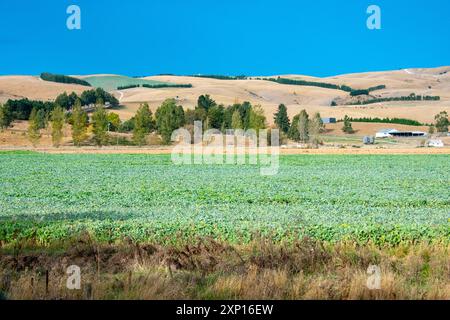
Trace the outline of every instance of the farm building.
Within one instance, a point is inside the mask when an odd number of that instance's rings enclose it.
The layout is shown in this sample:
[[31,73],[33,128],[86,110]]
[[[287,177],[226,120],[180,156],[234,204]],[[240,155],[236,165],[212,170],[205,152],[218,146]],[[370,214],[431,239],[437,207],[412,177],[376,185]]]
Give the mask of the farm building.
[[336,118],[332,118],[328,117],[326,118],[322,118],[322,122],[325,124],[329,124],[338,122],[337,121]]
[[393,132],[392,131],[391,136],[396,137],[423,137],[427,136],[427,134],[426,132],[416,131],[396,131],[398,132]]
[[400,137],[425,137],[427,134],[425,132],[417,131],[399,131],[395,129],[383,129],[376,133],[376,138]]
[[434,140],[432,139],[427,142],[428,147],[436,147],[440,148],[444,147],[444,144],[442,140]]
[[386,138],[391,137],[391,133],[398,132],[398,130],[394,129],[385,129],[378,131],[376,134],[376,138]]

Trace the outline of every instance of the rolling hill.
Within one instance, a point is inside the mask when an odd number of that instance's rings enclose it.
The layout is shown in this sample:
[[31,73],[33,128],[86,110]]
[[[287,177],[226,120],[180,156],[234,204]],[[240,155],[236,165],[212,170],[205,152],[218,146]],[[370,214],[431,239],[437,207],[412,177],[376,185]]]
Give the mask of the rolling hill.
[[[429,69],[412,69],[339,75],[325,78],[321,78],[298,75],[274,75],[284,78],[296,79],[350,86],[356,90],[385,84],[385,89],[370,93],[377,97],[391,97],[406,96],[412,93],[423,95],[440,96],[441,101],[412,101],[386,102],[367,105],[330,107],[331,102],[335,99],[346,99],[350,93],[339,90],[308,86],[286,85],[253,78],[245,80],[222,80],[183,76],[153,76],[141,78],[132,78],[115,75],[102,75],[78,76],[94,85],[105,88],[117,96],[123,106],[115,111],[124,119],[131,118],[141,102],[147,102],[154,111],[166,98],[176,98],[178,103],[187,108],[194,108],[199,95],[209,94],[219,103],[226,105],[246,101],[261,105],[265,110],[269,123],[273,122],[273,114],[280,103],[285,104],[291,117],[298,113],[302,108],[310,112],[320,112],[322,116],[342,118],[346,114],[354,118],[363,117],[391,117],[407,118],[430,124],[438,112],[445,110],[450,113],[450,66]],[[46,82],[32,76],[0,76],[0,102],[25,97],[32,99],[51,100],[64,91],[80,93],[90,88],[85,86]],[[192,88],[166,88],[152,89],[139,87],[117,91],[117,86],[142,83],[155,84],[192,84]]]

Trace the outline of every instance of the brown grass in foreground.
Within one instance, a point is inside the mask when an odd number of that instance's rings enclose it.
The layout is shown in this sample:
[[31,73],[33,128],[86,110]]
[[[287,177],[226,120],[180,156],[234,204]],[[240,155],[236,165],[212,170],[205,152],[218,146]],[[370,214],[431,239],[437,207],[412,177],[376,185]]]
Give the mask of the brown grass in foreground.
[[[137,244],[130,241],[125,245],[96,245],[87,237],[63,245],[44,248],[21,245],[0,248],[0,296],[7,299],[446,299],[450,299],[450,273],[449,244],[421,244],[382,248],[371,245],[361,246],[351,243],[327,244],[306,239],[291,245],[276,245],[262,240],[246,246],[234,247],[207,239],[199,240],[197,244],[175,247]],[[78,265],[81,269],[81,288],[77,290],[67,290],[66,283],[69,276],[66,271],[70,265]],[[372,290],[367,287],[369,265],[377,265],[381,271],[381,289]]]

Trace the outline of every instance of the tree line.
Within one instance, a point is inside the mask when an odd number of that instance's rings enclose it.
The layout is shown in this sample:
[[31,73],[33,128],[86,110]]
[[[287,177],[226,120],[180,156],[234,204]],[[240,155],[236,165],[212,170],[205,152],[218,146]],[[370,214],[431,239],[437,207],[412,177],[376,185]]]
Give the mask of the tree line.
[[[82,108],[81,99],[77,98],[69,112],[60,105],[55,103],[48,113],[42,112],[43,109],[32,108],[29,117],[25,120],[29,120],[28,137],[35,146],[41,137],[40,130],[46,128],[51,128],[52,139],[54,146],[58,147],[61,143],[63,136],[63,128],[65,124],[72,126],[72,139],[75,146],[80,146],[86,143],[90,137],[88,132],[92,132],[92,142],[99,147],[111,143],[109,132],[132,132],[132,144],[140,146],[145,145],[149,134],[154,132],[160,135],[163,144],[170,144],[172,132],[177,129],[183,127],[193,130],[194,121],[202,121],[204,130],[215,129],[224,131],[228,129],[254,129],[257,133],[262,129],[268,128],[262,107],[258,105],[252,106],[250,102],[236,103],[231,106],[226,107],[219,105],[208,95],[203,95],[198,98],[196,107],[185,111],[182,106],[177,104],[175,99],[167,99],[161,104],[153,115],[147,103],[142,104],[132,118],[126,121],[122,122],[118,114],[105,110],[103,98],[99,97],[96,101],[94,113],[89,117],[86,111]],[[10,109],[2,105],[0,109],[0,125],[4,128],[9,127],[4,122],[5,116]]]
[[275,82],[281,84],[292,85],[307,86],[311,86],[324,88],[331,89],[340,90],[348,92],[354,91],[354,89],[346,85],[338,85],[329,83],[300,80],[290,79],[278,77],[276,78],[259,78],[262,80],[270,81]]
[[[28,137],[35,146],[41,137],[40,130],[46,128],[50,129],[54,147],[59,147],[64,136],[63,129],[65,125],[70,125],[72,129],[72,139],[75,146],[84,145],[92,135],[91,141],[98,147],[112,143],[109,132],[132,132],[132,142],[122,138],[121,144],[126,143],[141,146],[147,144],[147,134],[154,133],[160,135],[163,144],[170,144],[172,132],[177,129],[183,127],[193,131],[194,121],[201,121],[204,130],[215,129],[225,132],[229,129],[240,129],[244,130],[253,129],[257,132],[268,127],[262,106],[258,105],[253,105],[249,102],[235,103],[226,107],[218,103],[208,95],[201,95],[198,99],[195,108],[186,110],[173,99],[167,99],[161,104],[153,115],[147,103],[141,104],[135,115],[129,120],[122,122],[118,114],[107,111],[104,107],[104,101],[101,96],[97,97],[93,114],[89,117],[87,113],[82,107],[82,101],[78,96],[69,112],[58,103],[40,102],[33,104],[28,118],[23,120],[29,120]],[[290,121],[285,104],[280,104],[277,111],[274,115],[275,126],[280,130],[282,140],[289,139],[295,141],[317,145],[322,143],[321,136],[325,131],[325,126],[319,113],[310,116],[305,109],[296,115]],[[363,118],[353,119],[346,115],[343,120],[342,132],[353,134],[352,122],[378,122],[395,123],[411,125],[421,125],[413,120],[397,118]],[[435,117],[435,125],[430,127],[430,131],[447,132],[450,124],[447,113],[443,111]],[[0,130],[8,127],[12,121],[11,104],[0,105]]]
[[42,80],[54,82],[69,84],[77,84],[85,86],[91,86],[87,81],[80,79],[64,75],[55,74],[49,73],[41,73],[40,77]]
[[438,101],[440,100],[440,96],[429,96],[415,95],[413,92],[411,95],[407,96],[394,97],[376,98],[369,99],[364,101],[360,101],[349,103],[349,105],[364,105],[383,102],[398,101]]
[[423,124],[418,121],[410,119],[402,118],[388,118],[390,117],[384,118],[379,118],[377,117],[373,118],[369,117],[355,118],[351,118],[350,116],[349,120],[352,122],[356,122],[377,123],[387,123],[398,124],[414,126],[421,126],[425,125]]
[[234,76],[220,75],[204,75],[198,74],[200,75],[189,75],[189,77],[206,78],[210,78],[220,80],[247,80],[248,78],[247,76],[243,75]]
[[48,119],[52,111],[58,106],[59,106],[66,110],[69,110],[73,108],[77,101],[79,101],[81,105],[86,105],[95,104],[100,99],[105,102],[109,102],[114,107],[119,106],[119,101],[112,95],[100,88],[85,91],[79,96],[73,92],[70,94],[64,93],[59,95],[54,102],[46,102],[34,100],[30,100],[26,98],[17,100],[9,99],[3,107],[4,116],[3,117],[4,124],[7,128],[14,120],[29,120],[33,109],[35,108],[36,116],[42,119]]
[[156,89],[157,88],[192,88],[192,84],[168,84],[162,83],[160,84],[132,84],[128,85],[120,86],[117,87],[117,90],[123,90],[128,89],[141,87],[148,88]]

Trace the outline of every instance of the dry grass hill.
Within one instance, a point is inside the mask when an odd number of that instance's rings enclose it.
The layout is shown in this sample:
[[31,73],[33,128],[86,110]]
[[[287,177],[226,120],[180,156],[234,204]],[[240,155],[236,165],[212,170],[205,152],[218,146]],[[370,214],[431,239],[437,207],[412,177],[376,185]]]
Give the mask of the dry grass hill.
[[[298,79],[350,86],[354,88],[366,88],[383,84],[387,88],[372,93],[378,97],[387,97],[406,96],[412,93],[423,95],[437,95],[441,97],[441,101],[413,101],[387,102],[358,106],[343,106],[331,107],[330,103],[335,99],[344,99],[349,96],[348,92],[326,88],[280,84],[262,80],[222,80],[181,76],[151,76],[142,79],[177,84],[192,84],[193,88],[162,88],[156,89],[142,88],[135,88],[112,92],[120,99],[123,106],[117,110],[122,119],[130,118],[141,102],[148,102],[152,109],[156,109],[161,102],[167,98],[176,98],[178,102],[186,108],[193,108],[200,94],[209,94],[219,103],[226,105],[239,101],[249,101],[253,104],[261,104],[265,111],[270,124],[273,120],[273,114],[280,103],[285,104],[291,117],[304,108],[309,112],[319,112],[325,117],[336,117],[340,119],[346,114],[352,117],[399,117],[412,119],[425,123],[432,123],[435,114],[446,109],[450,114],[450,66],[430,69],[413,69],[340,75],[326,78],[319,78],[297,75],[279,75],[284,78]],[[8,99],[15,99],[26,97],[30,99],[51,100],[64,91],[80,93],[90,87],[44,81],[35,76],[0,76],[0,102],[4,102]],[[79,76],[84,79],[89,76]]]

